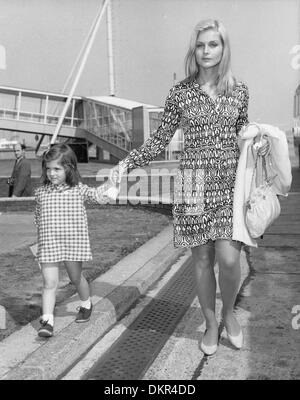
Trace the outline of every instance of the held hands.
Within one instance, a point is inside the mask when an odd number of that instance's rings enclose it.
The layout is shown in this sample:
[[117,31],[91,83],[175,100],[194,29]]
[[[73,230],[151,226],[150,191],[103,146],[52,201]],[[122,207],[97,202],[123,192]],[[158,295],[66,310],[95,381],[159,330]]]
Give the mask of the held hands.
[[120,185],[123,174],[125,173],[127,169],[125,164],[121,164],[123,163],[121,161],[119,164],[114,167],[110,170],[110,180],[113,186],[114,187],[109,188],[107,192],[104,194],[115,201],[118,196],[120,191]]
[[118,186],[121,182],[122,177],[126,171],[126,166],[121,162],[110,170],[110,180],[114,186]]
[[114,167],[110,170],[110,179],[111,183],[115,186],[120,183],[119,174],[120,176],[119,171],[119,167],[118,165]]
[[119,187],[113,186],[109,188],[104,194],[104,195],[113,200],[116,200],[119,194]]

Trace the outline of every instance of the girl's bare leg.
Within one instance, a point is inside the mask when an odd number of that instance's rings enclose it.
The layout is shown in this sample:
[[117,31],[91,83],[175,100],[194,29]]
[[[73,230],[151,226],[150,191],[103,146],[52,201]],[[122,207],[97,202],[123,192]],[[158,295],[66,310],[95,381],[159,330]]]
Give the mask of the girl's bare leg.
[[81,301],[85,301],[89,299],[90,295],[90,290],[89,285],[85,277],[83,276],[82,271],[82,262],[80,261],[65,261],[65,265],[67,270],[68,275],[71,281],[75,286],[77,290],[79,297]]
[[42,303],[42,307],[43,315],[53,315],[55,306],[56,294],[56,290],[58,285],[59,279],[59,263],[41,263],[42,274],[43,280]]

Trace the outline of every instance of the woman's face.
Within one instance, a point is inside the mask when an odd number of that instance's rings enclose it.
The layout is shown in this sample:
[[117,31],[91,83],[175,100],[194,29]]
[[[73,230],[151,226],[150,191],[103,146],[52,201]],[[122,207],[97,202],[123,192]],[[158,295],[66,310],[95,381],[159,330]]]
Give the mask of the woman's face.
[[206,69],[214,67],[219,64],[222,58],[223,52],[223,46],[220,35],[218,32],[212,29],[208,29],[199,33],[196,44],[196,59],[197,63],[201,68]]

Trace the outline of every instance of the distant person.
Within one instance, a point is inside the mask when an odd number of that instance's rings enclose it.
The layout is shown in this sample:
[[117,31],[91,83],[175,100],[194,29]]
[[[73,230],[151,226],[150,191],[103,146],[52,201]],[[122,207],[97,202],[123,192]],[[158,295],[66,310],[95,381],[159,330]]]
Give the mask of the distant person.
[[[175,247],[190,248],[192,253],[198,297],[206,324],[200,347],[206,355],[212,355],[217,351],[219,339],[218,324],[216,313],[216,279],[214,271],[215,259],[219,267],[219,284],[223,306],[222,317],[229,340],[235,348],[241,349],[243,342],[242,329],[234,313],[234,307],[240,284],[241,273],[240,258],[241,242],[232,239],[233,231],[233,200],[236,172],[239,158],[238,135],[241,129],[248,124],[248,105],[249,97],[247,84],[236,80],[232,73],[230,62],[230,49],[228,35],[222,23],[214,19],[208,19],[198,23],[193,30],[189,48],[185,58],[186,78],[172,87],[167,96],[161,123],[154,135],[145,142],[140,148],[132,150],[127,157],[111,170],[111,182],[120,182],[123,174],[127,171],[146,165],[165,149],[180,125],[184,129],[185,148],[180,155],[180,164],[175,181],[173,212]],[[262,156],[269,151],[269,143],[260,148]]]
[[38,232],[38,243],[36,256],[41,268],[43,279],[42,308],[43,314],[40,322],[41,326],[38,332],[39,336],[48,338],[53,335],[55,300],[59,277],[59,265],[64,263],[71,282],[75,285],[81,302],[75,321],[81,323],[89,321],[92,310],[89,285],[82,273],[83,262],[92,259],[89,237],[87,217],[84,202],[97,203],[106,203],[109,197],[115,198],[116,192],[110,183],[105,183],[97,188],[88,186],[78,181],[80,177],[77,168],[77,161],[76,156],[72,149],[66,144],[56,144],[43,154],[42,163],[42,179],[43,183],[35,192],[36,201],[35,220]]
[[26,145],[17,143],[14,147],[14,152],[16,159],[13,170],[11,176],[8,180],[9,187],[9,191],[8,196],[11,197],[27,197],[31,196],[32,191],[31,176],[31,165],[29,160],[25,158],[25,153]]

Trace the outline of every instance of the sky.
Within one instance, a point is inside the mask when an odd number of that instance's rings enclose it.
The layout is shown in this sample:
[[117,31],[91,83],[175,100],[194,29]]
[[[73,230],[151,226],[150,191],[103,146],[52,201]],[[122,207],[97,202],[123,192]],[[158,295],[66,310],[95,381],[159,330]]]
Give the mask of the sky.
[[[199,20],[209,17],[221,19],[227,28],[231,42],[233,71],[237,77],[247,83],[250,93],[250,115],[252,119],[288,127],[292,125],[293,96],[299,81],[300,69],[291,59],[297,55],[290,52],[300,44],[300,0],[112,0],[112,27],[115,95],[136,101],[162,106],[176,74],[177,81],[184,78],[184,60],[192,30]],[[0,45],[5,52],[5,63],[0,64],[0,76],[2,85],[56,92],[61,92],[97,13],[104,2],[97,0],[0,0]],[[84,96],[106,95],[110,94],[108,67],[106,17],[101,24],[75,93]]]

